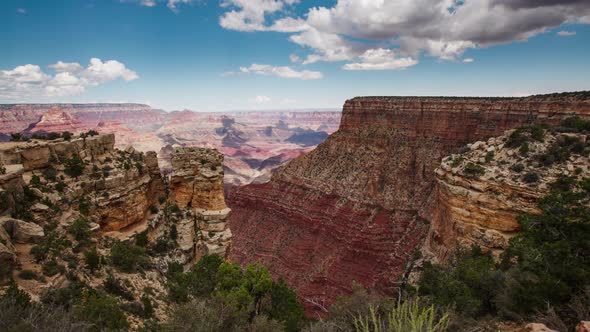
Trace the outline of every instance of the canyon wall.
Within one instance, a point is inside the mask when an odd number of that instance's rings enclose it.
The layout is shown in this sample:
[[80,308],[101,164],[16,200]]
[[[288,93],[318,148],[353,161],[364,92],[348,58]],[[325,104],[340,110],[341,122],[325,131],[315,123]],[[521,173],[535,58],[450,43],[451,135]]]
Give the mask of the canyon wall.
[[409,271],[411,258],[422,246],[436,209],[435,170],[443,158],[470,142],[501,134],[507,129],[537,122],[556,124],[562,119],[577,114],[590,114],[590,101],[582,99],[551,97],[503,98],[375,97],[349,99],[345,104],[340,129],[313,151],[290,162],[274,173],[270,183],[243,186],[230,195],[229,203],[233,211],[229,222],[234,235],[232,257],[240,263],[263,262],[275,276],[282,276],[296,289],[308,313],[319,312],[339,295],[349,292],[353,281],[386,293],[393,291],[404,274]]

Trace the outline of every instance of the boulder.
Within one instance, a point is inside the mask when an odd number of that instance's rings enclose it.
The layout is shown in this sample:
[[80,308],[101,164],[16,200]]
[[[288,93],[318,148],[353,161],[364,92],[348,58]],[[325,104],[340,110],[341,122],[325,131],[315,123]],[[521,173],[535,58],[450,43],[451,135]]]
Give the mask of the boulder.
[[0,223],[11,237],[14,242],[23,244],[30,243],[36,243],[40,242],[45,235],[42,227],[34,223],[28,222],[22,220],[14,219],[3,219]]

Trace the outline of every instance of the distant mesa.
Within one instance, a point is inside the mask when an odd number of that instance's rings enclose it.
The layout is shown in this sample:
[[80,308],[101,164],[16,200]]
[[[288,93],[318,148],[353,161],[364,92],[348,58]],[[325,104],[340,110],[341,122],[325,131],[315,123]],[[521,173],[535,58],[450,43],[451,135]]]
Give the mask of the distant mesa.
[[31,133],[53,133],[51,132],[59,133],[67,131],[74,133],[79,133],[87,130],[80,120],[75,116],[56,106],[44,113],[39,121],[35,124],[34,124],[30,130]]

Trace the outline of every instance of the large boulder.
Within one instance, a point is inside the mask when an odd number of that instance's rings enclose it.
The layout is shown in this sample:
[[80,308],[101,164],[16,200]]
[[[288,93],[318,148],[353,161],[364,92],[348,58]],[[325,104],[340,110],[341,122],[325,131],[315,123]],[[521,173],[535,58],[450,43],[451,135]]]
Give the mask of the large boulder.
[[6,231],[10,235],[13,242],[24,244],[29,243],[38,243],[42,240],[45,235],[42,227],[34,223],[16,219],[9,218],[5,218],[1,220],[0,219],[0,223]]

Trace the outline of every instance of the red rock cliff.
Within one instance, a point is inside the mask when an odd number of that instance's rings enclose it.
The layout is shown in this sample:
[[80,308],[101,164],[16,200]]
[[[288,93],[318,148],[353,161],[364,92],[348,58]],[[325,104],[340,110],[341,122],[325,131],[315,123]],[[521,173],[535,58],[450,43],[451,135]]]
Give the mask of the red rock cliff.
[[349,100],[345,103],[340,129],[313,151],[292,161],[277,171],[269,183],[249,185],[239,189],[230,196],[229,204],[233,211],[229,221],[233,234],[233,259],[241,263],[262,262],[277,276],[282,276],[296,289],[308,312],[312,313],[321,307],[311,302],[328,305],[339,295],[350,291],[352,281],[390,293],[408,268],[409,259],[425,240],[434,206],[434,171],[442,158],[468,142],[500,134],[506,129],[537,121],[554,123],[573,114],[590,114],[590,101],[558,98],[459,98],[409,97],[366,97]]

